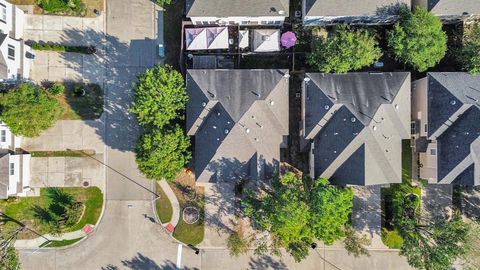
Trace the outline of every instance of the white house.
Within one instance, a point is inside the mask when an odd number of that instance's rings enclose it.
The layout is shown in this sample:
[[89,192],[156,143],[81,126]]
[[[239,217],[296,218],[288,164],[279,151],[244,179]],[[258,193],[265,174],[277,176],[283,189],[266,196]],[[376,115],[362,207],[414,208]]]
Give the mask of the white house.
[[6,125],[0,121],[0,199],[6,198],[10,196],[27,196],[28,191],[30,191],[30,165],[31,155],[20,149],[22,139],[12,134]]
[[186,0],[186,16],[191,19],[192,23],[196,25],[274,25],[279,26],[283,25],[285,18],[289,16],[289,0],[259,0],[249,4],[242,0]]
[[25,44],[23,39],[23,35],[25,16],[24,12],[17,7],[4,0],[0,0],[0,80],[16,80],[28,78],[33,55],[31,47]]

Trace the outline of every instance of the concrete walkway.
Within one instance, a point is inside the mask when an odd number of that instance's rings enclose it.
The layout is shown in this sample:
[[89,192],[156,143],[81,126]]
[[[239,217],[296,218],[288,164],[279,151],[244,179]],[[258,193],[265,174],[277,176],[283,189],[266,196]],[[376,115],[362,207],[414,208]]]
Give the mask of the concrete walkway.
[[46,239],[58,241],[67,240],[71,240],[81,238],[87,236],[87,234],[82,230],[78,230],[73,232],[65,233],[59,236],[56,236],[49,234],[44,235],[44,237],[39,237],[34,239],[16,240],[14,246],[18,249],[33,249],[38,248],[44,243],[47,241]]
[[177,224],[178,224],[180,216],[181,209],[180,208],[179,202],[176,196],[170,186],[165,180],[161,180],[159,183],[160,186],[163,190],[171,203],[173,211],[172,218],[170,222],[175,228]]

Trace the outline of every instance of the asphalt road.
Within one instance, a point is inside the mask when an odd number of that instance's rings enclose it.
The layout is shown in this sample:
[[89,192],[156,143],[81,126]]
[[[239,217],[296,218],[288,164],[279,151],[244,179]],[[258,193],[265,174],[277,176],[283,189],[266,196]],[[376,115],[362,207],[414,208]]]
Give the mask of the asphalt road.
[[[132,98],[132,84],[137,74],[154,65],[155,59],[157,16],[158,12],[151,0],[107,0],[106,39],[105,81],[106,103],[105,132],[102,137],[106,147],[106,208],[102,219],[95,233],[74,247],[55,250],[20,251],[22,269],[42,270],[47,269],[77,269],[81,270],[100,269],[175,269],[177,258],[177,244],[162,231],[162,227],[153,223],[143,215],[153,216],[151,182],[143,177],[138,170],[132,150],[138,133],[138,128],[133,117],[128,111]],[[185,248],[182,253],[185,264],[192,268],[199,267],[200,257],[193,254],[191,250]]]

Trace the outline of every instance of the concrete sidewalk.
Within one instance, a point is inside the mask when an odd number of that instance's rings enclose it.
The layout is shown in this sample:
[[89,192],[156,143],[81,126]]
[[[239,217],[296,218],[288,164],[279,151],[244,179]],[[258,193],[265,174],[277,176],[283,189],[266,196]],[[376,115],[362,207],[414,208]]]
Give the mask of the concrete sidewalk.
[[165,180],[161,180],[159,183],[160,186],[163,190],[171,203],[173,211],[172,216],[172,218],[170,222],[175,228],[178,223],[180,218],[181,212],[180,214],[181,211],[178,199],[169,185]]
[[71,240],[81,238],[87,236],[87,234],[82,230],[78,230],[73,232],[65,233],[59,236],[56,236],[49,234],[44,235],[44,237],[39,237],[34,239],[16,240],[14,246],[18,249],[33,249],[38,248],[44,243],[47,241],[45,238],[50,239],[48,240],[54,241]]

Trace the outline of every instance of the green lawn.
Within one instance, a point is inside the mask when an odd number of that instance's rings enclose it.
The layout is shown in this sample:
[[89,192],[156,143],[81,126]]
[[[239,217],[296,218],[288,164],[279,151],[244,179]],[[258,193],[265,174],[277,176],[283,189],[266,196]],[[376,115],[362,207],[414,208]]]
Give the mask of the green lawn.
[[171,221],[173,213],[173,209],[171,203],[167,197],[165,193],[158,183],[156,185],[157,194],[161,197],[160,198],[156,200],[156,208],[157,214],[160,219],[162,223],[167,223]]
[[[65,94],[55,98],[57,98],[64,110],[64,112],[60,119],[64,120],[94,120],[100,118],[104,110],[104,93],[100,86],[96,84],[91,84],[67,83],[65,86]],[[86,91],[84,96],[77,96],[73,93],[75,88],[82,88]]]
[[179,201],[182,211],[187,206],[196,206],[200,211],[200,220],[196,223],[191,225],[184,222],[182,216],[181,216],[173,234],[173,237],[182,242],[188,244],[196,245],[202,242],[204,237],[204,187],[196,187],[197,193],[197,197],[194,203],[188,203],[187,199],[180,190],[176,186],[174,182],[171,186],[177,197]]
[[30,153],[32,157],[83,157],[84,155],[83,153],[76,151],[31,151],[33,152],[28,152]]
[[81,238],[67,240],[57,241],[55,240],[48,243],[46,242],[40,246],[43,247],[62,247],[71,245],[83,239],[83,237],[79,237]]
[[402,178],[403,182],[407,181],[411,181],[412,177],[412,149],[410,145],[410,140],[403,140],[402,143]]
[[[39,197],[10,198],[6,200],[0,200],[0,209],[7,215],[25,224],[36,231],[41,234],[49,233],[47,227],[34,218],[32,208],[34,206],[46,207],[49,203],[49,199],[47,195],[46,189],[42,188]],[[103,203],[103,195],[99,188],[95,187],[91,187],[87,188],[61,188],[74,196],[77,201],[82,202],[85,206],[85,210],[79,222],[72,226],[64,229],[64,232],[76,231],[82,228],[87,224],[96,224],[101,214]],[[2,228],[5,234],[12,231],[18,226],[12,222],[7,222]],[[20,239],[27,239],[36,238],[36,235],[28,231],[23,231],[19,236]]]

